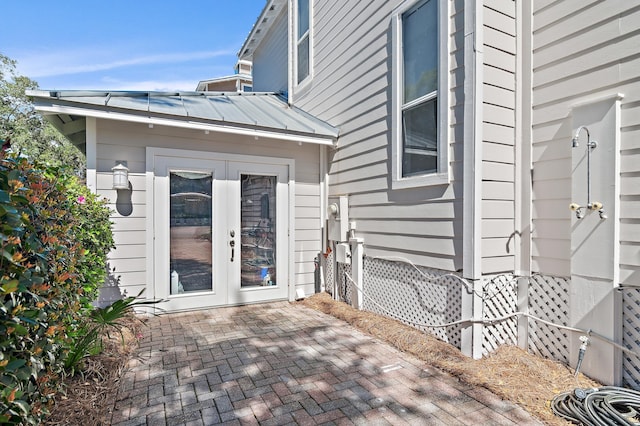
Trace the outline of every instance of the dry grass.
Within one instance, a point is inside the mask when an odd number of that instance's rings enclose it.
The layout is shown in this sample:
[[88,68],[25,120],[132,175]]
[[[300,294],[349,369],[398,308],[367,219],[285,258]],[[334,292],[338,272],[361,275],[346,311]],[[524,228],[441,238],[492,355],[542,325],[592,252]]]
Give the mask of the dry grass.
[[552,413],[549,403],[556,394],[579,387],[596,387],[600,385],[582,374],[575,378],[572,370],[563,364],[539,357],[513,346],[503,346],[489,356],[480,360],[474,360],[465,356],[456,348],[416,329],[389,318],[368,312],[359,311],[344,303],[335,301],[325,292],[310,297],[300,302],[306,306],[334,316],[379,339],[388,342],[400,350],[411,354],[435,367],[450,373],[468,384],[485,387],[503,399],[517,404],[540,420],[549,425],[566,425],[570,424]]
[[126,363],[137,345],[137,337],[142,325],[140,320],[132,315],[125,319],[126,326],[123,330],[124,346],[120,334],[111,332],[109,336],[104,336],[104,349],[102,353],[96,356],[85,359],[82,373],[65,379],[66,395],[59,395],[44,425],[109,425],[113,406],[119,384],[119,379]]

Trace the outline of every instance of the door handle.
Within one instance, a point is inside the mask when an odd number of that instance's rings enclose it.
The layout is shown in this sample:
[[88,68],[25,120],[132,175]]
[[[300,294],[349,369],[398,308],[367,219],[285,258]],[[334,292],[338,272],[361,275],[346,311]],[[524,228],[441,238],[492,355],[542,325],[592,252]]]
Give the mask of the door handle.
[[235,244],[235,240],[231,240],[229,243],[231,248],[231,256],[230,261],[233,262],[234,260]]

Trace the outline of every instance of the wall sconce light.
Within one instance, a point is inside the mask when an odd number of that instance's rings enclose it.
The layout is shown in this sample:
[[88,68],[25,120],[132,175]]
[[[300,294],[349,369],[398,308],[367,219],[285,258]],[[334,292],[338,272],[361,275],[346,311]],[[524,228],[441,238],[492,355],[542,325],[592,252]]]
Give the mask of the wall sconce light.
[[330,217],[335,217],[336,219],[339,215],[340,211],[339,212],[339,207],[337,203],[333,203],[329,205],[327,209],[327,212]]
[[116,165],[111,169],[113,173],[113,183],[112,188],[116,190],[129,189],[129,185],[128,174],[129,170],[126,166],[126,161],[116,161]]

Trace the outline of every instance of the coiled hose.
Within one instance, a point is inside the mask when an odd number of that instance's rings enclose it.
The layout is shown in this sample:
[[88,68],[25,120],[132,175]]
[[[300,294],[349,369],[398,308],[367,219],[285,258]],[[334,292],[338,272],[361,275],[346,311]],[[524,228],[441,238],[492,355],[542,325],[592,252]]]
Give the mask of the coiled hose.
[[589,389],[577,388],[573,391],[559,394],[552,400],[551,405],[554,414],[574,423],[592,426],[640,425],[640,392],[625,388],[610,386]]

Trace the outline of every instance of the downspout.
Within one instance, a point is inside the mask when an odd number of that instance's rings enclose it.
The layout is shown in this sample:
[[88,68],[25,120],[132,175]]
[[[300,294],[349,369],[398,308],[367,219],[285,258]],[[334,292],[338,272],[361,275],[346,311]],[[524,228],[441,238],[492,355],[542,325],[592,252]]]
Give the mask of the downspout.
[[295,4],[295,0],[288,0],[288,32],[287,36],[288,48],[288,68],[287,72],[288,80],[288,90],[287,99],[290,106],[294,105],[293,93],[294,83],[294,54],[295,44],[294,39],[296,30],[295,23],[295,17],[293,12]]
[[[464,107],[464,142],[463,205],[463,277],[474,283],[474,293],[463,295],[462,314],[477,320],[482,319],[482,299],[473,295],[482,293],[482,235],[481,231],[482,211],[482,152],[483,98],[482,94],[483,74],[482,0],[472,0],[464,3],[465,58]],[[480,359],[482,350],[482,325],[477,323],[462,331],[463,351],[466,355]]]

